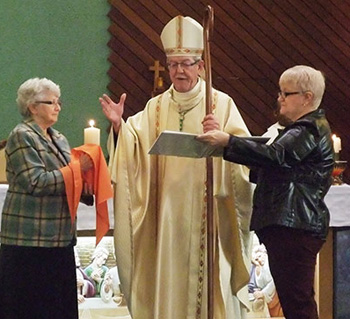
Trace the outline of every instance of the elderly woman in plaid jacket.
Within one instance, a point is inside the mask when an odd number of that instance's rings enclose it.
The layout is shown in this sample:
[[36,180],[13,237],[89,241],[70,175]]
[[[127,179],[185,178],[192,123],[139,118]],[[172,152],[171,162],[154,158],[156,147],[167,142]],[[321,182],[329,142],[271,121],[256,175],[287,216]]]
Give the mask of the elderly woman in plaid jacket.
[[[0,318],[7,319],[27,318],[78,319],[75,262],[73,247],[76,241],[75,222],[72,223],[67,201],[64,181],[60,169],[68,165],[70,161],[70,149],[67,139],[51,126],[57,122],[61,108],[59,85],[45,78],[33,78],[24,82],[18,89],[17,103],[24,120],[15,127],[8,137],[5,151],[6,155],[6,173],[9,186],[2,213],[0,260]],[[81,169],[83,173],[92,167],[92,161],[86,156],[81,158]]]

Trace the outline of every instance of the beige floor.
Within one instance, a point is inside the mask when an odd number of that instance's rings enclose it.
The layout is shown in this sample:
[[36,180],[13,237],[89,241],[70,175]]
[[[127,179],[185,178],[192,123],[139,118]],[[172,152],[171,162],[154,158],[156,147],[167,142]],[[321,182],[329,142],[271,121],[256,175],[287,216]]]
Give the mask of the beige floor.
[[112,301],[106,303],[101,300],[101,298],[86,298],[85,301],[78,306],[79,310],[79,319],[131,319],[131,317],[126,306],[118,306]]

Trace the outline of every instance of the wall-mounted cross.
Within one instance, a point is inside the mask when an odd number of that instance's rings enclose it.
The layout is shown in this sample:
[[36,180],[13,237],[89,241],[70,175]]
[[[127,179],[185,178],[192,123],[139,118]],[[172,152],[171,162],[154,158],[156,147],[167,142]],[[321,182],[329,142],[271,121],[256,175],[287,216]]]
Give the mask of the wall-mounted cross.
[[157,92],[158,90],[163,88],[163,79],[160,75],[160,71],[161,72],[165,71],[165,67],[161,66],[159,60],[155,60],[154,63],[154,65],[149,67],[149,70],[154,71],[154,85],[152,95],[153,97]]

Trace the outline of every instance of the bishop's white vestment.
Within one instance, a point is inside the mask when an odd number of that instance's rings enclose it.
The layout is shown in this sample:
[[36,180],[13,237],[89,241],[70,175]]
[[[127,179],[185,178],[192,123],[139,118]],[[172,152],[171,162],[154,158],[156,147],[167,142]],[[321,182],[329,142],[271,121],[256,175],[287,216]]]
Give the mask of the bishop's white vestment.
[[[201,122],[205,115],[205,82],[200,79],[196,86],[188,93],[177,93],[172,86],[161,95],[153,98],[148,102],[144,110],[131,117],[121,125],[116,146],[111,133],[108,144],[110,159],[109,164],[112,180],[115,184],[115,249],[122,290],[126,297],[133,319],[198,319],[207,318],[206,197],[206,160],[180,157],[149,155],[148,151],[162,130],[179,131],[180,127],[185,132],[200,134],[204,131]],[[249,305],[247,284],[249,280],[251,235],[249,228],[252,205],[252,185],[248,181],[248,169],[243,166],[225,161],[217,156],[214,160],[214,209],[217,222],[217,231],[215,267],[215,319],[241,319],[240,310]],[[248,136],[249,132],[232,99],[223,93],[213,89],[213,111],[220,123],[221,129],[229,133],[241,136]]]

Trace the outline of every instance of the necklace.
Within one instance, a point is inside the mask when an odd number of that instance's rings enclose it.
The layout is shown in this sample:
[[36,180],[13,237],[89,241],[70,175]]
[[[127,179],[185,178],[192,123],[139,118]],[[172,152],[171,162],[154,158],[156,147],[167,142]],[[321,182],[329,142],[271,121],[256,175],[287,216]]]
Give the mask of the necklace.
[[181,132],[183,129],[183,123],[185,119],[185,116],[188,111],[189,111],[191,110],[187,110],[185,111],[179,112],[179,131]]

